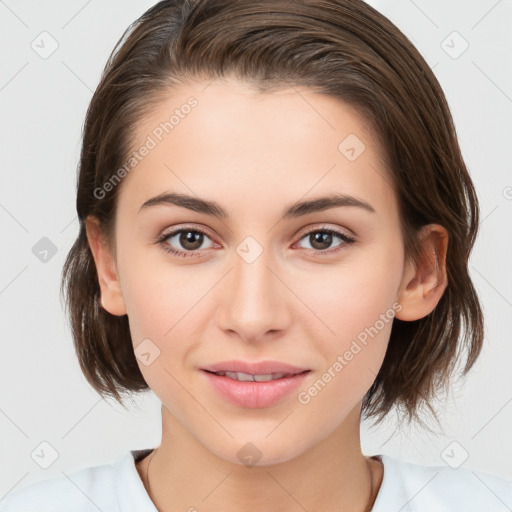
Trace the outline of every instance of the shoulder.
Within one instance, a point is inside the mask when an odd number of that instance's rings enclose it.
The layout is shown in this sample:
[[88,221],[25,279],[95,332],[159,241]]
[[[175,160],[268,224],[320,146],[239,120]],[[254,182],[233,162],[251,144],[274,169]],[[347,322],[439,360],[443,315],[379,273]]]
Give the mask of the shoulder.
[[0,512],[17,512],[63,510],[67,507],[80,512],[93,509],[97,505],[96,510],[117,510],[112,504],[112,492],[113,474],[113,465],[103,465],[83,469],[66,475],[63,471],[63,475],[36,482],[17,490],[12,491],[0,501]]
[[380,455],[381,459],[384,465],[384,475],[380,490],[373,510],[379,512],[397,509],[406,512],[425,512],[434,510],[438,512],[456,512],[509,511],[512,507],[512,481],[490,474],[465,468],[454,469],[447,466],[426,466],[400,461],[385,455]]
[[61,512],[73,510],[73,512],[96,512],[100,510],[104,512],[115,512],[132,510],[152,512],[156,510],[151,502],[137,473],[132,453],[128,452],[113,463],[86,468],[67,474],[63,472],[62,476],[54,477],[34,483],[22,488],[9,492],[0,502],[0,512]]

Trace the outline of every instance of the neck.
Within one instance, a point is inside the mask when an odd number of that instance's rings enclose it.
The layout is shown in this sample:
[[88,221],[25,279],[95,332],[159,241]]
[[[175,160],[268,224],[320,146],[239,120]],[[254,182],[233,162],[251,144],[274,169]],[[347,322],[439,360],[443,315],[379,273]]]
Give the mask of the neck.
[[359,432],[360,409],[354,409],[340,427],[329,436],[292,459],[263,466],[248,466],[231,462],[220,457],[208,450],[192,436],[163,405],[162,410],[162,442],[159,448],[138,464],[139,473],[149,495],[160,512],[206,508],[211,511],[226,512],[232,511],[243,512],[258,510],[278,510],[284,512],[301,510],[329,512],[365,512],[371,509],[382,480],[382,467],[378,461],[365,458],[361,452]]

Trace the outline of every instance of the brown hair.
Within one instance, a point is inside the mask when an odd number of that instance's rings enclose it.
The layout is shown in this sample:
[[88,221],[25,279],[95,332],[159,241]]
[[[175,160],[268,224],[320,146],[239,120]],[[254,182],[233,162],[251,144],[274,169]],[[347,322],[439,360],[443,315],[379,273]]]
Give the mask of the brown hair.
[[94,261],[86,238],[85,219],[90,215],[97,217],[111,242],[117,197],[122,183],[100,199],[96,193],[123,164],[133,147],[134,126],[176,85],[195,78],[220,78],[231,73],[263,92],[296,85],[305,86],[350,104],[371,124],[381,143],[399,203],[406,258],[419,258],[418,228],[434,222],[445,227],[449,235],[447,262],[448,287],[434,310],[423,319],[407,322],[394,319],[388,348],[383,365],[363,401],[363,414],[381,419],[395,406],[417,421],[419,406],[428,406],[439,390],[445,389],[463,349],[468,350],[463,375],[472,367],[480,352],[483,340],[483,319],[480,305],[467,270],[468,258],[477,233],[479,212],[474,187],[462,158],[449,108],[438,81],[413,44],[386,18],[361,0],[197,0],[165,0],[153,6],[128,28],[114,48],[90,104],[85,123],[79,169],[77,203],[80,231],[64,265],[62,277],[78,360],[86,379],[101,395],[113,397],[122,404],[123,394],[149,389],[136,363],[127,316],[112,316],[99,305],[100,290]]

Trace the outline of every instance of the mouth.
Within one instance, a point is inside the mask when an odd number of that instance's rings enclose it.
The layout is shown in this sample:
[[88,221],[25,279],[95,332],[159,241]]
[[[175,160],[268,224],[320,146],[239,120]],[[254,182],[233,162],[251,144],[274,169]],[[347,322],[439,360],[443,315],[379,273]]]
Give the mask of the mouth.
[[202,369],[211,373],[222,374],[231,378],[237,378],[237,380],[243,380],[233,376],[236,374],[241,374],[243,379],[244,376],[266,377],[269,375],[278,375],[273,378],[282,378],[283,375],[288,376],[292,376],[309,370],[308,368],[295,366],[284,362],[268,360],[265,361],[253,362],[238,360],[229,360],[211,364],[202,368]]
[[286,373],[280,372],[265,374],[252,374],[241,372],[236,372],[224,371],[214,372],[206,370],[204,371],[218,376],[225,377],[242,382],[266,382],[283,379],[296,376],[305,373],[307,373],[311,370],[305,370],[301,372],[295,373]]
[[252,362],[247,362],[239,361],[226,361],[201,368],[201,372],[206,378],[208,385],[223,399],[239,407],[254,409],[276,406],[285,400],[290,399],[294,392],[304,381],[311,370],[276,361]]

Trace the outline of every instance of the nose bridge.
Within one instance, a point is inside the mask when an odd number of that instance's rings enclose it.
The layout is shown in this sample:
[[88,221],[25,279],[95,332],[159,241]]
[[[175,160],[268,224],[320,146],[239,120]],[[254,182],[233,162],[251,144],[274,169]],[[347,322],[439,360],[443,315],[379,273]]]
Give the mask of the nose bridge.
[[233,256],[233,269],[223,290],[226,295],[220,303],[222,309],[220,319],[223,328],[236,331],[246,339],[255,339],[263,335],[269,330],[278,330],[283,328],[285,320],[285,306],[282,294],[283,285],[271,269],[275,266],[270,249],[265,249],[255,240],[248,237],[237,247],[236,252]]

